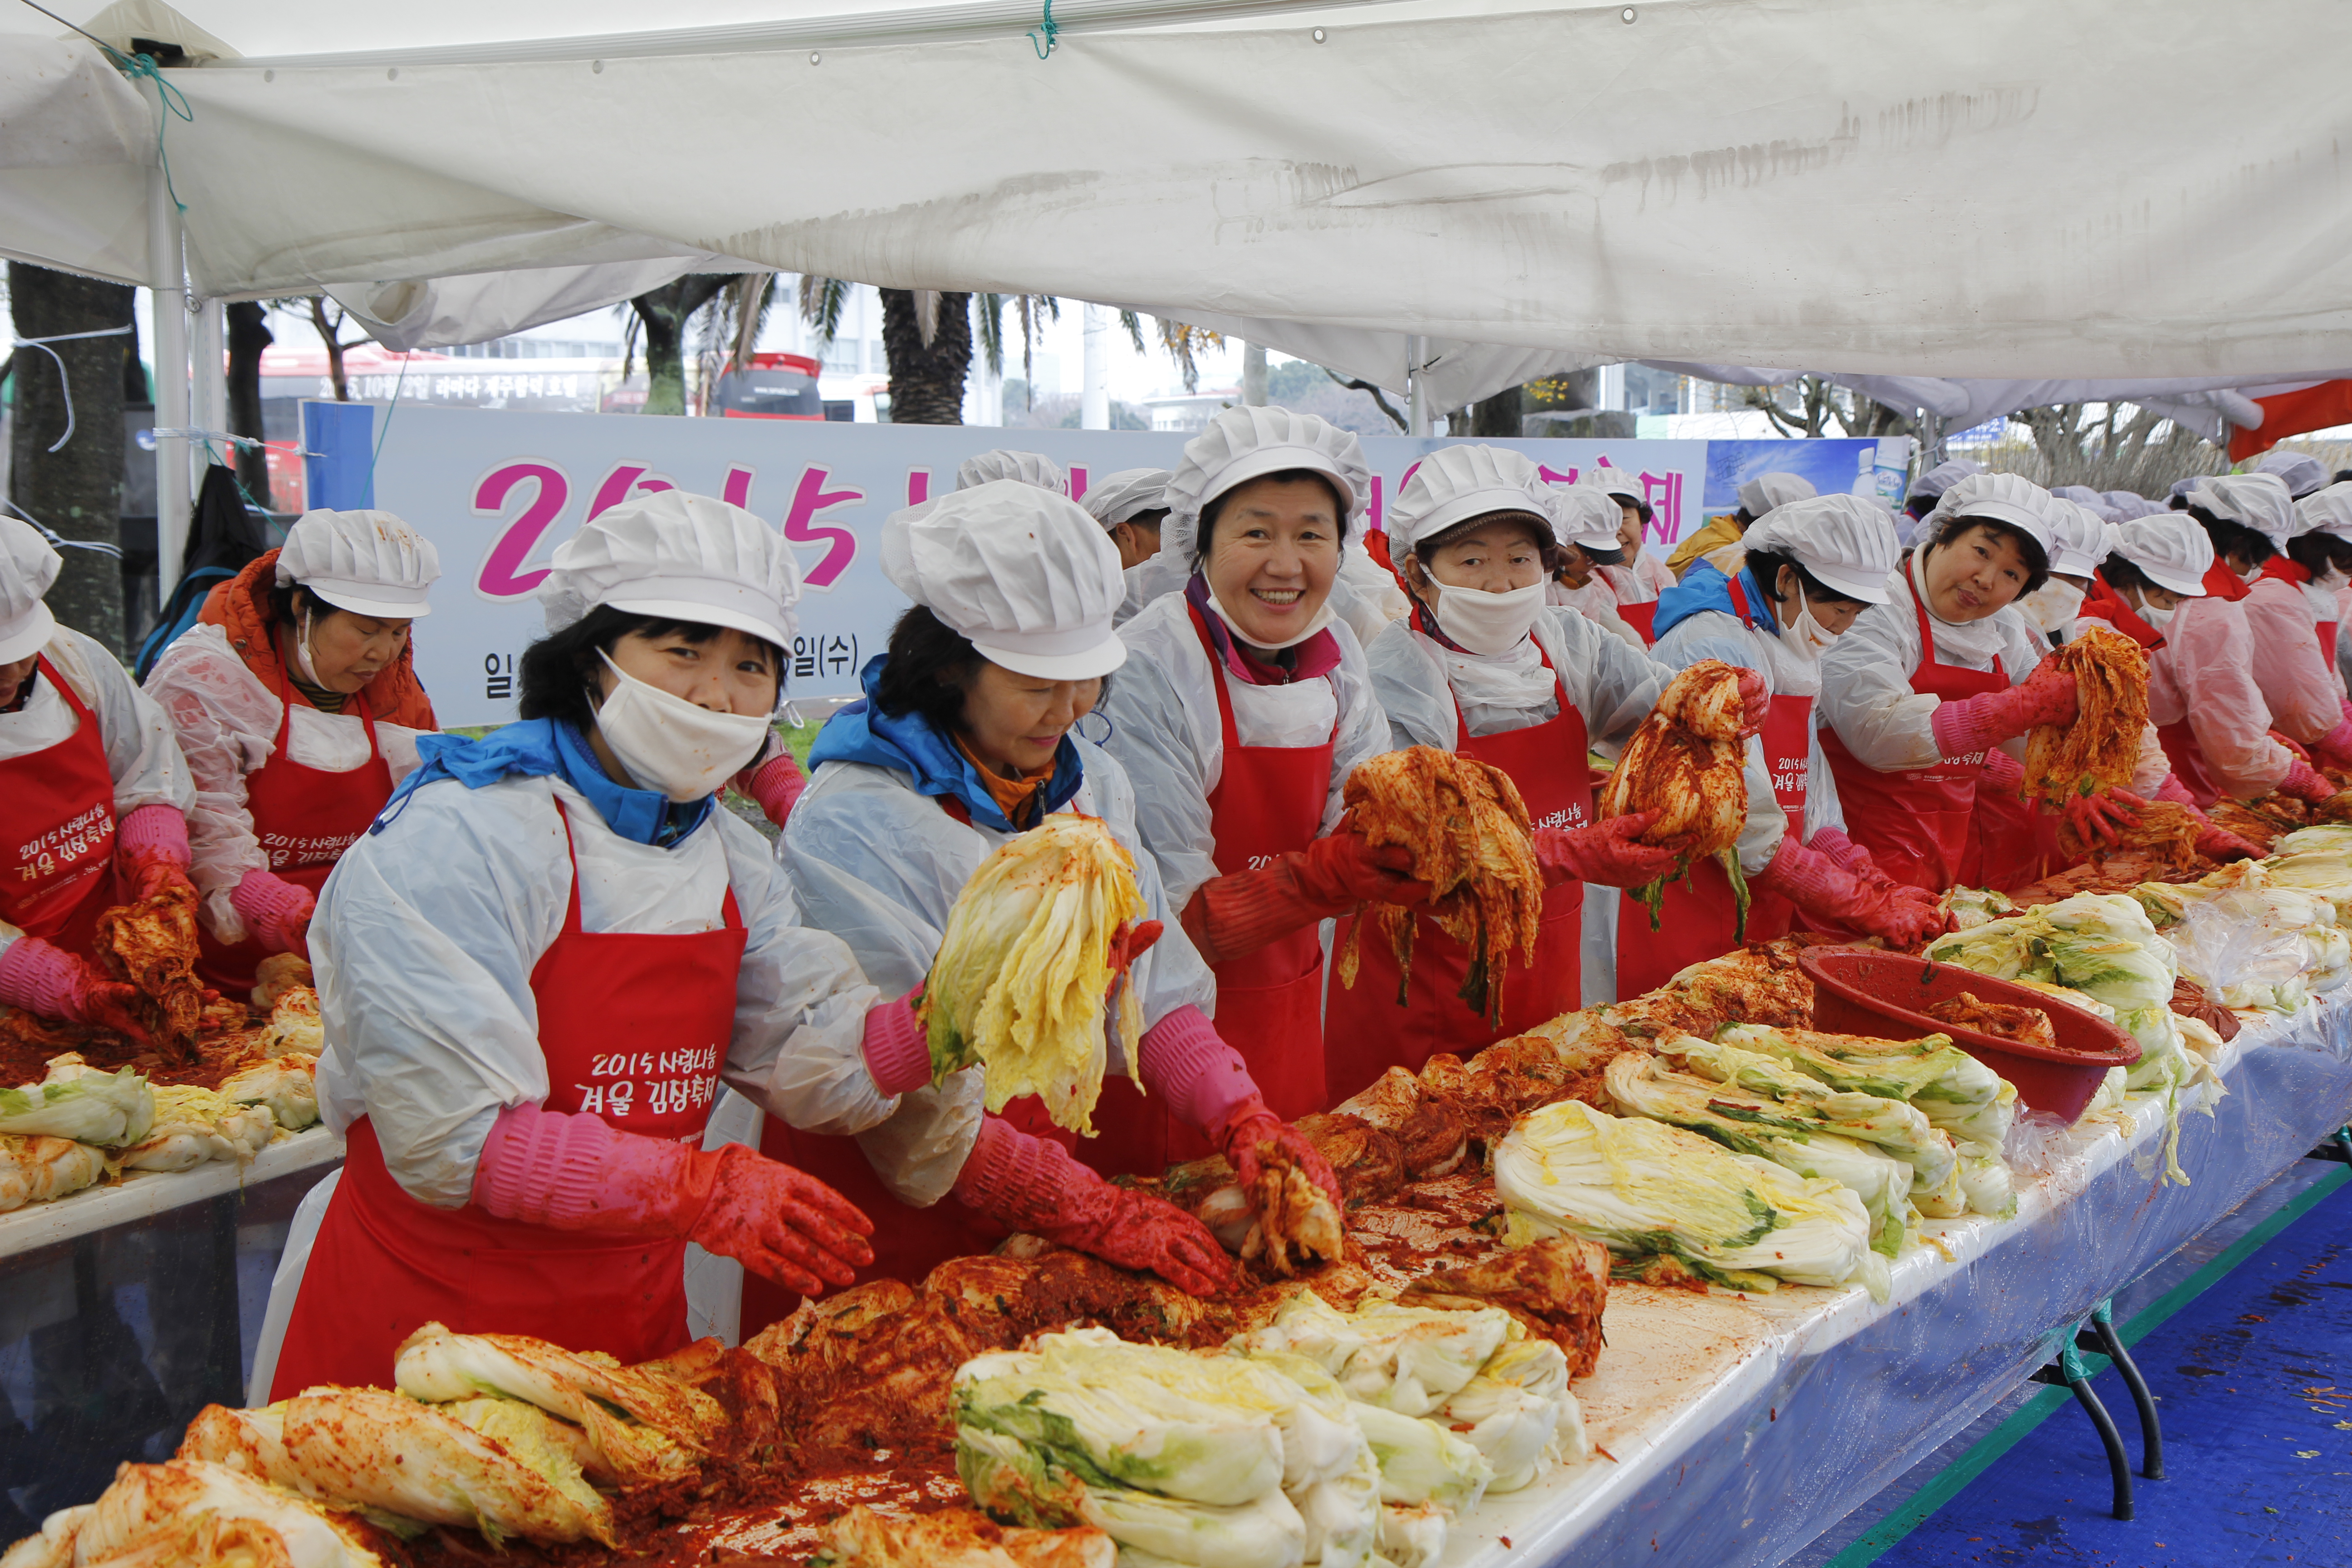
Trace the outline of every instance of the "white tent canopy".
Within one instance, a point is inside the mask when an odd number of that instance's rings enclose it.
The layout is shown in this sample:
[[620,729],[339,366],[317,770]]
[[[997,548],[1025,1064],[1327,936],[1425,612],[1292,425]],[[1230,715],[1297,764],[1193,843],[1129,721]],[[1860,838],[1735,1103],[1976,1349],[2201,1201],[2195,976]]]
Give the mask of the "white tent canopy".
[[[1271,322],[1315,342],[1432,340],[1437,378],[1462,354],[1456,402],[1482,380],[1620,360],[1700,361],[1871,377],[2204,382],[2314,380],[2352,362],[2352,212],[2334,151],[2352,130],[2352,101],[2337,79],[2351,22],[2339,0],[2251,0],[2217,41],[2208,9],[2110,0],[1886,4],[1882,0],[1656,0],[1630,8],[1543,0],[1420,0],[1307,7],[1196,0],[1066,0],[1050,58],[1037,58],[1038,15],[1008,0],[907,8],[811,0],[688,0],[661,8],[665,32],[560,38],[551,32],[642,26],[642,6],[442,0],[378,9],[220,0],[190,5],[194,22],[245,56],[165,72],[194,116],[164,130],[197,294],[237,298],[525,268],[685,261],[701,255],[887,285],[1136,300],[1183,321],[1259,322],[1243,335],[1352,370],[1348,355],[1286,343]],[[0,249],[55,266],[146,281],[138,196],[152,153],[152,102],[21,6],[0,38]],[[163,32],[172,14],[142,0],[137,21]]]

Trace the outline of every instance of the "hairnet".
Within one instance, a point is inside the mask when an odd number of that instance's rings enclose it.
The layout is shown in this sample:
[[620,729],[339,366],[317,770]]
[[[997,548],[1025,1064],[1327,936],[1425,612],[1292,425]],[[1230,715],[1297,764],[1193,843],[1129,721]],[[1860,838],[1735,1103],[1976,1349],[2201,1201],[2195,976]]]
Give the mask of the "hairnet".
[[1066,497],[1070,489],[1068,476],[1055,461],[1038,453],[999,448],[985,452],[968,459],[959,466],[955,489],[960,491],[1001,479],[1012,479]]
[[411,620],[429,615],[428,589],[440,574],[436,548],[397,516],[389,511],[315,510],[305,512],[290,528],[275,566],[278,584],[299,584],[333,606],[362,615]]
[[13,662],[31,656],[52,640],[57,624],[42,599],[61,571],[61,555],[33,526],[14,517],[0,515],[0,662]]
[[1926,470],[1914,479],[1906,493],[1906,500],[1939,497],[1960,479],[1985,471],[1982,465],[1971,459],[1953,458]]
[[2292,498],[2300,499],[2313,494],[2329,485],[2329,471],[2316,458],[2304,452],[2274,449],[2253,458],[2245,468],[2244,472],[2273,475],[2285,484]]
[[[1490,446],[1464,444],[1436,448],[1416,464],[1382,518],[1393,557],[1400,557],[1459,523],[1491,513],[1511,511],[1533,515],[1556,542],[1565,539],[1555,491],[1542,480],[1538,466],[1517,451]],[[1609,510],[1612,546],[1621,514],[1614,501],[1602,498]]]
[[631,498],[599,514],[554,552],[550,574],[538,590],[549,632],[562,630],[602,605],[635,614],[732,627],[789,652],[797,625],[793,608],[802,590],[797,562],[777,531],[753,514],[720,500],[672,489]]
[[1020,481],[1002,479],[892,514],[884,523],[880,543],[881,568],[891,584],[972,644],[982,656],[1005,668],[1047,679],[1085,679],[1108,674],[1124,661],[1127,648],[1113,630],[1113,616],[1126,592],[1118,553],[1097,521],[1067,499]]
[[1777,506],[1817,495],[1816,488],[1800,475],[1775,471],[1759,475],[1738,485],[1738,495],[1741,505],[1754,520],[1760,520]]
[[2202,596],[2206,592],[2202,579],[2216,557],[2211,542],[2204,529],[2186,514],[2168,511],[2117,525],[2114,550],[2160,586],[2185,595]]
[[2352,542],[2352,481],[2331,484],[2296,502],[2296,509],[2303,521],[2305,531],[2325,532]]
[[2189,492],[2191,505],[2200,505],[2219,519],[2236,522],[2263,534],[2280,550],[2304,528],[2296,516],[2292,497],[2284,481],[2273,473],[2206,476]]
[[2036,541],[2047,559],[2053,554],[2053,529],[2054,517],[2062,504],[2045,489],[2015,473],[1986,473],[1965,476],[1948,488],[1927,521],[1937,526],[1928,539],[1940,539],[1956,521],[1966,519],[1997,521],[2014,527]]
[[1088,486],[1081,504],[1107,531],[1144,512],[1167,508],[1166,487],[1171,476],[1169,469],[1138,468],[1116,472]]
[[1346,499],[1343,534],[1360,518],[1370,497],[1370,471],[1356,435],[1312,416],[1280,407],[1239,405],[1224,408],[1187,445],[1166,489],[1171,513],[1163,530],[1162,549],[1188,566],[1195,550],[1201,515],[1208,503],[1249,480],[1293,469],[1314,471],[1333,481]]
[[1743,541],[1747,552],[1790,555],[1822,584],[1849,597],[1872,605],[1889,603],[1888,578],[1901,558],[1891,516],[1876,502],[1848,493],[1799,499],[1775,508],[1769,515],[1748,529]]

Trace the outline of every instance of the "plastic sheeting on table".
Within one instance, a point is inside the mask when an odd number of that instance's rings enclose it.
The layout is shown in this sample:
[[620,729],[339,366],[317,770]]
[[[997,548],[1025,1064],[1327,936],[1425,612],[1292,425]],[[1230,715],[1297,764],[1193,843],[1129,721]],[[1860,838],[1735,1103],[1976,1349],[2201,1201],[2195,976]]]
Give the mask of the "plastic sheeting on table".
[[2216,1103],[2210,1085],[2183,1096],[2179,1155],[2192,1185],[2163,1181],[2161,1102],[2135,1100],[2125,1108],[2133,1130],[2088,1123],[2042,1178],[2021,1177],[2016,1216],[1927,1222],[1925,1231],[1954,1254],[1949,1263],[1932,1247],[1915,1249],[1895,1263],[1891,1300],[1874,1304],[1863,1291],[1787,1288],[1770,1296],[1701,1295],[1621,1284],[1612,1290],[1600,1368],[1576,1386],[1590,1438],[1611,1455],[1553,1474],[1524,1491],[1487,1500],[1458,1524],[1444,1558],[1446,1564],[1700,1563],[1717,1568],[1777,1563],[1953,1436],[2054,1353],[2060,1339],[2093,1308],[2260,1188],[2352,1116],[2352,992],[2340,992],[2289,1017],[2246,1027],[2216,1062],[2229,1092]]
[[[0,1545],[31,1533],[49,1511],[96,1499],[125,1459],[158,1461],[176,1448],[188,1421],[207,1402],[240,1404],[271,1278],[293,1210],[327,1168],[314,1165],[218,1195],[191,1183],[200,1197],[0,1258]],[[185,1182],[181,1174],[137,1178],[140,1184]]]

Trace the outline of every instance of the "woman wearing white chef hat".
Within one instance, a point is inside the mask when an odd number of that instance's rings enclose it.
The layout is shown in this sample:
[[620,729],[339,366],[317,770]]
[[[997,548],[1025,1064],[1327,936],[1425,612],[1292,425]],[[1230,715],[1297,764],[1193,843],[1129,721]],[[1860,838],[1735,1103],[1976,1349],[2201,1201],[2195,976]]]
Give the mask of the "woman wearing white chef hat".
[[2221,478],[2190,493],[2189,513],[2204,524],[2221,552],[2225,535],[2235,546],[2234,560],[2261,563],[2239,605],[2252,639],[2254,674],[2276,731],[2332,767],[2352,769],[2352,710],[2335,669],[2336,594],[2352,563],[2352,542],[2317,526],[2324,515],[2289,499],[2287,483],[2276,472]]
[[2021,615],[2053,646],[2062,646],[2074,637],[2074,619],[2099,565],[2111,552],[2115,524],[2080,502],[2069,501],[2065,507],[2053,509],[2051,568],[2047,583],[2016,603]]
[[112,905],[186,884],[189,857],[185,813],[195,795],[166,719],[100,643],[58,624],[42,599],[62,569],[59,552],[28,523],[0,515],[0,1003],[47,1017],[108,1027],[144,1041],[135,987],[111,980],[91,959],[98,918]]
[[1131,571],[1158,552],[1168,505],[1165,491],[1170,471],[1153,468],[1138,468],[1115,472],[1088,487],[1082,501],[1087,512],[1098,521],[1118,552],[1122,572]]
[[[2075,679],[2049,661],[2055,656],[2012,606],[2047,579],[2057,500],[2017,474],[1988,473],[1963,477],[1951,485],[1919,529],[1920,547],[1888,580],[1892,601],[1865,609],[1823,657],[1820,708],[1822,748],[1834,775],[1848,830],[1895,879],[1937,894],[1964,880],[1997,888],[2021,886],[2038,874],[2030,851],[1977,864],[1972,833],[1981,782],[2011,793],[2022,780],[2021,739],[2034,725],[2071,723],[2080,708]],[[2068,810],[2088,823],[2107,803],[2096,796],[2069,802]]]
[[[2210,539],[2197,522],[2181,512],[2166,510],[2116,525],[2110,552],[2076,618],[2077,630],[2102,628],[2128,636],[2148,653],[2150,720],[2160,736],[2167,771],[2152,795],[2186,806],[2202,821],[2205,807],[2225,795],[2247,800],[2264,794],[2296,759],[2268,732],[2270,719],[2251,669],[2251,637],[2236,607],[2206,593],[2214,556]],[[2261,855],[2259,847],[2208,822],[2196,845],[2210,858],[2231,859]]]
[[299,518],[281,545],[210,592],[196,622],[169,646],[148,676],[146,688],[170,718],[198,787],[191,822],[194,879],[200,894],[198,973],[206,984],[240,998],[254,986],[256,965],[271,953],[308,954],[306,934],[319,890],[344,849],[363,832],[417,760],[416,737],[438,729],[429,700],[413,670],[412,624],[430,613],[428,592],[440,572],[435,546],[392,512],[316,510]]
[[[881,563],[891,584],[915,602],[860,677],[867,696],[828,721],[812,752],[813,776],[784,835],[784,858],[807,918],[849,940],[866,973],[892,989],[919,985],[931,966],[954,903],[975,870],[999,846],[1059,811],[1098,816],[1130,851],[1150,918],[1129,944],[1144,1027],[1137,1066],[1152,1100],[1189,1128],[1213,1131],[1245,1168],[1267,1136],[1307,1148],[1265,1113],[1248,1072],[1205,1016],[1226,1010],[1205,964],[1173,921],[1157,868],[1136,830],[1136,793],[1120,763],[1077,733],[1108,681],[1125,681],[1136,668],[1110,622],[1124,588],[1115,553],[1097,523],[1076,504],[1016,482],[997,481],[893,515],[882,526]],[[1155,1197],[1111,1185],[1070,1155],[1157,1176],[1161,1167],[1123,1146],[1097,1105],[1098,1139],[1080,1141],[1052,1125],[1034,1098],[983,1117],[980,1072],[969,1071],[908,1095],[898,1113],[855,1140],[772,1132],[768,1150],[831,1179],[879,1219],[872,1273],[915,1280],[945,1258],[988,1249],[1010,1229],[1028,1230],[1205,1292],[1229,1279],[1223,1251],[1196,1220]],[[743,1332],[782,1314],[789,1303],[747,1285]],[[1127,1086],[1126,1064],[1113,1062],[1103,1099]]]
[[1469,953],[1425,917],[1417,920],[1410,973],[1402,977],[1388,943],[1363,942],[1354,986],[1332,986],[1328,999],[1327,1073],[1332,1100],[1354,1094],[1395,1065],[1416,1071],[1438,1050],[1465,1055],[1578,1007],[1583,886],[1635,887],[1674,869],[1675,853],[1635,842],[1655,816],[1643,813],[1597,824],[1587,757],[1591,743],[1625,742],[1654,706],[1671,674],[1576,612],[1546,605],[1546,581],[1559,551],[1563,511],[1616,506],[1595,488],[1552,488],[1526,457],[1503,447],[1465,445],[1441,447],[1425,457],[1387,510],[1387,534],[1415,613],[1378,637],[1366,657],[1393,748],[1424,744],[1486,763],[1510,776],[1527,806],[1548,889],[1533,965],[1509,959],[1499,1028],[1460,997]]
[[704,1153],[701,1134],[722,1081],[798,1126],[855,1133],[888,1119],[927,1054],[910,1005],[877,993],[840,938],[804,926],[769,846],[712,797],[761,747],[778,701],[800,580],[774,529],[727,502],[672,490],[624,501],[559,547],[539,594],[550,630],[520,660],[520,720],[478,741],[431,736],[419,743],[425,761],[328,880],[310,933],[329,1046],[318,1070],[321,1110],[350,1149],[313,1241],[291,1240],[269,1319],[286,1325],[272,1379],[279,1395],[315,1384],[378,1382],[400,1341],[428,1319],[464,1331],[516,1331],[637,1362],[687,1342],[683,1265],[689,1239],[797,1291],[848,1283],[870,1258],[871,1222],[824,1184],[735,1143]]
[[1615,498],[1599,487],[1580,484],[1564,488],[1547,487],[1557,528],[1558,547],[1553,553],[1547,604],[1573,609],[1637,651],[1647,647],[1643,634],[1622,616],[1616,584],[1601,574],[1606,568],[1621,566],[1625,557],[1621,542],[1622,512]]
[[[1849,836],[1814,724],[1822,655],[1869,605],[1886,604],[1900,551],[1890,515],[1874,501],[1835,493],[1781,505],[1745,533],[1742,570],[1729,578],[1704,558],[1659,599],[1654,659],[1672,669],[1712,658],[1760,674],[1771,702],[1759,738],[1760,758],[1780,811],[1752,844],[1742,838],[1743,864],[1755,858],[1746,929],[1749,942],[1786,936],[1801,910],[1817,930],[1861,931],[1905,947],[1939,927],[1932,896],[1891,879]],[[1652,989],[1687,963],[1736,944],[1738,929],[1732,891],[1719,868],[1704,861],[1691,868],[1696,887],[1670,883],[1654,934],[1646,910],[1633,907],[1620,915],[1620,994]]]
[[1619,468],[1597,466],[1582,470],[1576,482],[1601,489],[1621,507],[1619,545],[1624,555],[1622,563],[1604,563],[1600,572],[1616,592],[1618,615],[1648,643],[1654,638],[1651,624],[1658,595],[1676,581],[1660,556],[1644,549],[1644,531],[1655,515],[1640,479]]
[[1066,497],[1070,487],[1068,475],[1057,463],[1042,454],[998,447],[966,459],[959,466],[955,489],[961,491],[1003,479],[1011,479]]
[[[1321,1109],[1326,1100],[1320,923],[1370,900],[1411,906],[1427,894],[1404,876],[1410,851],[1374,848],[1341,822],[1343,784],[1357,764],[1389,747],[1389,731],[1353,630],[1336,618],[1331,598],[1348,532],[1366,503],[1370,481],[1357,437],[1318,418],[1276,406],[1223,409],[1186,447],[1168,489],[1172,507],[1156,566],[1180,560],[1188,575],[1119,629],[1134,654],[1101,704],[1112,730],[1104,745],[1133,778],[1141,842],[1157,861],[1171,906],[1217,976],[1217,1017],[1275,1116],[1286,1121]],[[1213,1149],[1156,1106],[1107,1084],[1104,1103],[1140,1170]]]
[[[2340,482],[2329,486],[2297,502],[2297,510],[2305,521],[2310,551],[2326,550],[2329,556],[2326,570],[2315,570],[2315,581],[2305,588],[2317,620],[2314,634],[2340,685],[2344,684],[2344,654],[2352,650],[2352,640],[2343,636],[2347,601],[2352,601],[2352,565],[2347,565],[2340,552],[2352,544],[2352,482]],[[2324,609],[2318,602],[2323,595],[2328,602]]]

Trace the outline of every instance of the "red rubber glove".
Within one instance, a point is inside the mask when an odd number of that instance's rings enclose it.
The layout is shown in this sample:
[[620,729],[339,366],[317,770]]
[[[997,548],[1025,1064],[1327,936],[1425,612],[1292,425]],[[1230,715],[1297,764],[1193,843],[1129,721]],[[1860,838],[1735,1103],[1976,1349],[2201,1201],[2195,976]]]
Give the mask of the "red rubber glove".
[[730,785],[740,794],[758,805],[772,825],[782,828],[807,781],[797,762],[772,730],[767,741],[750,764],[731,777]]
[[1312,841],[1305,850],[1282,853],[1269,865],[1215,878],[1202,885],[1181,914],[1182,924],[1205,960],[1213,965],[1255,952],[1282,936],[1372,901],[1412,907],[1428,899],[1428,886],[1410,879],[1412,852],[1402,845],[1375,849],[1343,821],[1333,834]]
[[117,869],[131,887],[133,900],[149,899],[174,888],[186,888],[192,896],[194,891],[188,876],[191,857],[185,818],[176,807],[152,804],[126,813],[118,824],[115,848]]
[[1742,742],[1759,732],[1768,716],[1770,700],[1766,681],[1759,672],[1740,666],[1738,669],[1738,689],[1742,703],[1742,720],[1738,738]]
[[2142,810],[2148,803],[2141,797],[2122,789],[2109,789],[2087,795],[2077,794],[2066,798],[2063,813],[2079,840],[2086,846],[2114,847],[2120,842],[2120,829],[2138,825]]
[[1223,1152],[1245,1192],[1253,1190],[1261,1173],[1259,1145],[1269,1142],[1288,1154],[1293,1163],[1345,1210],[1339,1184],[1328,1163],[1302,1133],[1273,1113],[1261,1098],[1253,1094],[1235,1103],[1217,1123],[1204,1130]]
[[1108,966],[1114,974],[1124,975],[1139,959],[1155,944],[1164,931],[1163,921],[1146,921],[1139,923],[1123,922],[1112,934],[1108,957]]
[[2194,842],[2197,854],[2218,862],[2225,862],[2263,858],[2265,853],[2259,845],[2228,830],[2209,823]]
[[1029,1232],[1127,1268],[1150,1270],[1192,1296],[1213,1295],[1233,1288],[1232,1267],[1223,1250],[1202,1222],[1158,1196],[1115,1186],[1069,1155],[1058,1143],[1020,1132],[998,1118],[988,1115],[953,1188],[961,1202],[1011,1229]]
[[2352,697],[2339,700],[2342,721],[2327,734],[2310,743],[2309,749],[2315,760],[2323,760],[2339,769],[2352,769]]
[[1774,858],[1755,879],[1755,884],[1787,899],[1801,911],[1822,921],[1881,937],[1892,946],[1909,948],[1941,931],[1941,922],[1931,903],[1897,896],[1891,888],[1874,888],[1817,851],[1805,847],[1791,836],[1784,837]]
[[2043,661],[2026,680],[2005,690],[1939,704],[1930,721],[1942,757],[1958,758],[1985,752],[2041,724],[2069,724],[2079,715],[2079,690],[2074,678],[2053,663],[2054,655]]
[[856,1268],[872,1264],[872,1222],[832,1188],[813,1177],[735,1143],[709,1153],[669,1140],[618,1131],[593,1113],[562,1113],[526,1105],[501,1110],[485,1143],[471,1186],[475,1203],[490,1215],[560,1229],[684,1237],[716,1253],[737,1258],[754,1272],[803,1296],[855,1283]]
[[39,938],[19,937],[0,957],[0,1002],[41,1016],[111,1029],[146,1047],[153,1044],[136,1010],[143,998],[135,986],[110,979],[89,962]]
[[2306,763],[2299,760],[2293,763],[2286,775],[2276,787],[2276,791],[2312,805],[2324,805],[2338,793],[2335,785]]
[[248,870],[230,893],[230,902],[247,924],[250,936],[268,952],[291,952],[308,959],[307,929],[315,910],[315,899],[309,891],[265,869]]
[[1638,836],[1657,821],[1656,812],[1641,812],[1572,829],[1541,827],[1534,834],[1534,847],[1548,887],[1576,880],[1619,888],[1637,887],[1673,872],[1679,858],[1675,850],[1637,843]]

